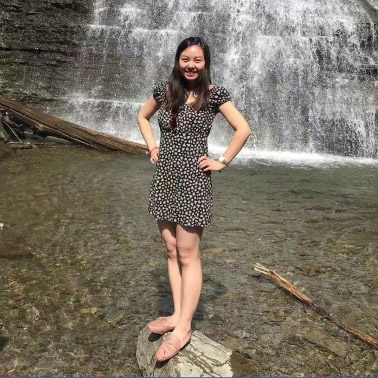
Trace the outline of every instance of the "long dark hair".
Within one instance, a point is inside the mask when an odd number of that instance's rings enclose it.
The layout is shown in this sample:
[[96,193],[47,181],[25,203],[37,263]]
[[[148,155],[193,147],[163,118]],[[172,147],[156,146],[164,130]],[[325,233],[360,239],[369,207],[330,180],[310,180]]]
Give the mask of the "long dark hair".
[[209,87],[211,83],[210,68],[211,59],[210,58],[210,49],[206,42],[200,37],[189,37],[180,42],[177,48],[175,56],[174,66],[168,80],[168,85],[166,89],[166,96],[165,109],[172,113],[172,117],[170,125],[171,129],[175,129],[177,125],[176,123],[179,107],[185,104],[187,100],[187,84],[180,72],[179,63],[180,56],[183,51],[190,46],[197,45],[201,47],[203,51],[205,60],[205,67],[196,81],[196,85],[193,90],[197,97],[195,101],[191,105],[197,112],[208,105],[210,96]]

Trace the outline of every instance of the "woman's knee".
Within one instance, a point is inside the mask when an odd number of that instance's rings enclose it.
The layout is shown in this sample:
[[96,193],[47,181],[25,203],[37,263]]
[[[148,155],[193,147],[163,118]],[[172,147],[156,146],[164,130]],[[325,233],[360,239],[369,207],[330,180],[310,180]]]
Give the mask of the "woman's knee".
[[167,252],[167,257],[170,258],[177,258],[176,237],[176,224],[172,222],[164,220],[158,220],[158,226],[165,244]]
[[167,257],[171,259],[176,258],[177,258],[177,248],[176,239],[174,238],[170,238],[169,240],[165,240],[166,249],[167,253]]
[[199,249],[192,246],[182,245],[179,244],[181,243],[177,243],[177,251],[179,260],[182,265],[186,265],[190,264],[193,260],[199,258],[198,250]]

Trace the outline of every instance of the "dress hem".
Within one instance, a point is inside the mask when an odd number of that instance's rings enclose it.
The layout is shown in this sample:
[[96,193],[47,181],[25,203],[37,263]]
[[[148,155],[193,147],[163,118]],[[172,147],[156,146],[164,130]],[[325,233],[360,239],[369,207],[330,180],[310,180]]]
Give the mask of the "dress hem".
[[166,218],[163,218],[156,216],[150,212],[148,213],[156,220],[164,220],[179,224],[186,227],[203,227],[203,228],[207,227],[211,225],[210,223],[205,225],[199,225],[185,224],[179,221]]

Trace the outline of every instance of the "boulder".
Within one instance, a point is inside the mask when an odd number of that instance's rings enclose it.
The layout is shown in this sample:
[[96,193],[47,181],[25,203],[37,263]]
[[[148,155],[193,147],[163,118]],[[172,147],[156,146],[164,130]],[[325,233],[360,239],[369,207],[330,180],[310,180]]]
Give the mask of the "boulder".
[[136,353],[138,364],[143,376],[151,376],[155,377],[166,376],[190,377],[213,376],[228,377],[234,375],[231,366],[231,350],[210,339],[197,330],[192,333],[191,342],[175,356],[169,360],[164,362],[157,362],[153,355],[163,339],[168,336],[168,333],[162,336],[152,333],[145,327],[139,334]]

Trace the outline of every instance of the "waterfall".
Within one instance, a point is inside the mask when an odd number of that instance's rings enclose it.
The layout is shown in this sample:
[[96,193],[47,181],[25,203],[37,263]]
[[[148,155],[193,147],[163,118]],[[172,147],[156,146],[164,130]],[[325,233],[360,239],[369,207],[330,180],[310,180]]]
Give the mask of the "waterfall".
[[[247,151],[265,150],[331,154],[356,157],[377,158],[378,108],[378,23],[372,15],[378,8],[378,0],[364,0],[366,5],[356,0],[231,0],[226,3],[216,0],[163,0],[158,2],[151,0],[97,0],[94,5],[92,22],[87,25],[87,36],[80,58],[80,66],[72,72],[75,82],[67,104],[65,116],[73,121],[138,142],[143,142],[136,121],[137,110],[150,94],[154,85],[169,75],[178,43],[188,36],[200,35],[209,43],[212,54],[212,82],[224,86],[229,90],[236,105],[249,122],[254,132],[246,146]],[[209,138],[209,148],[224,150],[233,131],[219,114]],[[154,133],[158,139],[159,130],[154,120]]]

